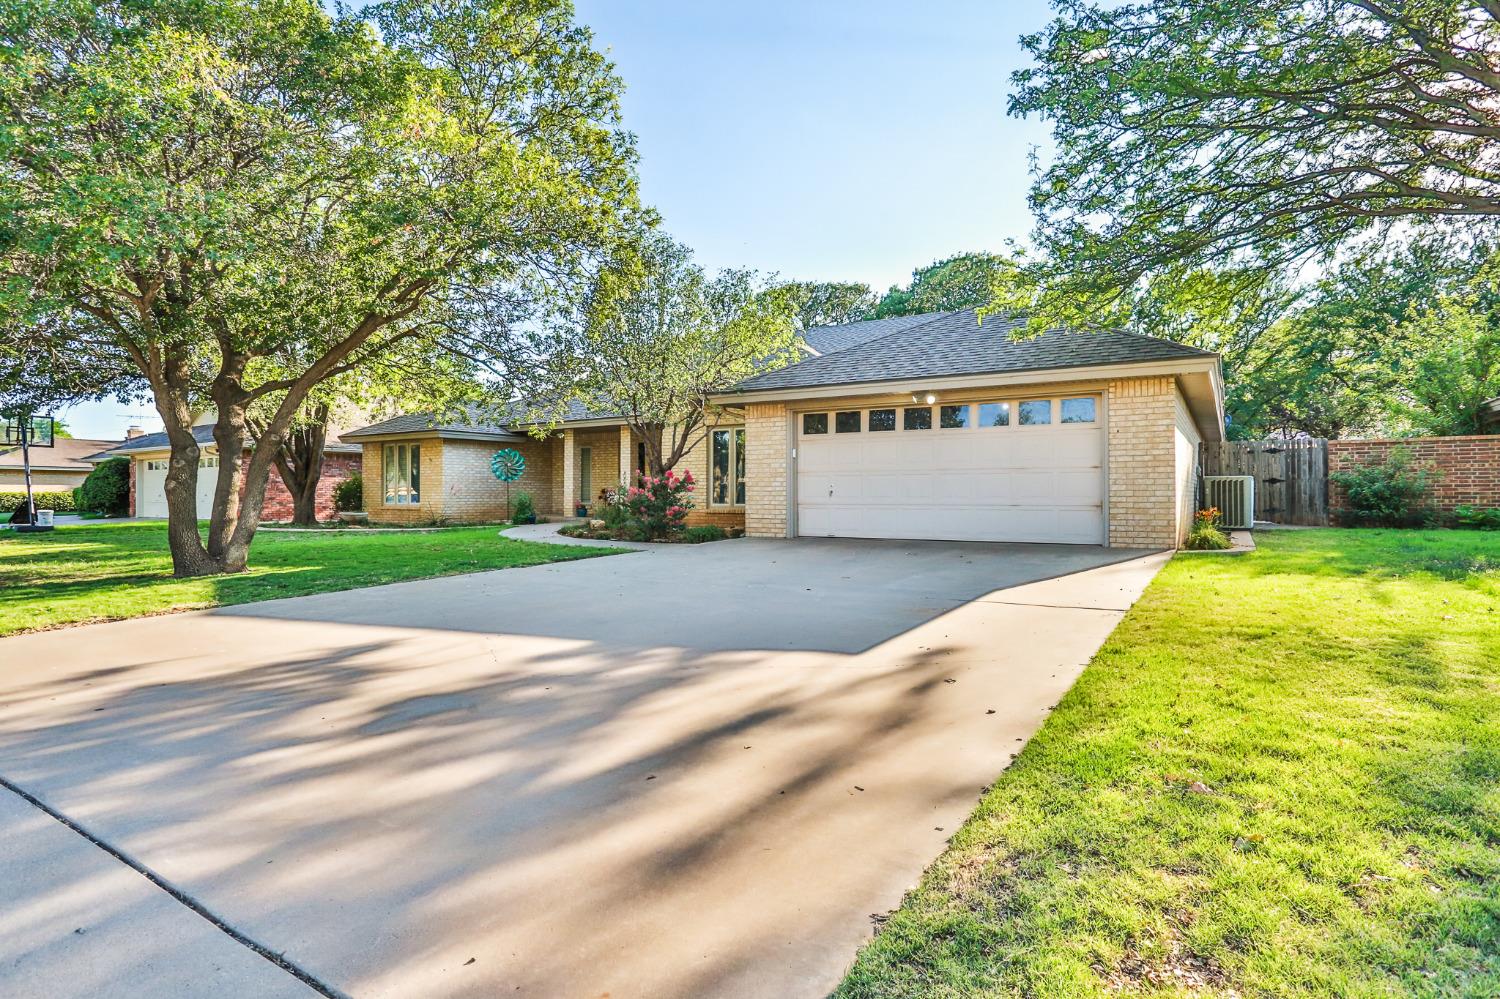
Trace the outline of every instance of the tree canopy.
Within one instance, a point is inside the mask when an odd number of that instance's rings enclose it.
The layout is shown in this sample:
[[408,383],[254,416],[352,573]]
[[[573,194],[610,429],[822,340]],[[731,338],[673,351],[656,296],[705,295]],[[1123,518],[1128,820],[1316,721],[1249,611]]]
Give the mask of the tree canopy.
[[[619,125],[619,80],[565,0],[396,0],[330,15],[313,0],[103,0],[39,0],[0,7],[0,157],[0,318],[12,328],[68,330],[74,356],[105,361],[122,356],[153,395],[173,448],[166,483],[174,567],[180,575],[243,569],[274,453],[317,385],[401,355],[411,341],[481,366],[505,354],[515,315],[495,298],[541,308],[581,287],[624,231],[638,225],[633,140]],[[194,413],[210,406],[218,413],[213,436],[221,458],[208,543],[199,539],[194,502],[199,449],[190,432]],[[262,414],[251,459],[241,468],[251,408]]]
[[983,305],[990,300],[995,284],[1013,267],[1008,258],[988,253],[963,253],[914,269],[911,282],[904,287],[893,285],[880,300],[867,318],[883,318],[955,310]]
[[806,330],[824,326],[849,324],[870,318],[878,300],[868,284],[855,282],[787,281],[776,285],[796,309],[795,317],[800,330]]
[[797,306],[784,287],[770,286],[750,270],[726,270],[710,276],[693,261],[691,250],[658,231],[642,235],[638,254],[602,274],[588,322],[579,336],[555,352],[554,361],[563,379],[555,398],[581,400],[587,405],[621,415],[645,443],[650,470],[657,475],[671,468],[706,437],[715,414],[708,397],[758,372],[791,363],[798,348]]
[[1267,278],[1291,264],[1325,257],[1400,220],[1414,224],[1461,219],[1470,227],[1500,215],[1500,8],[1486,0],[1216,0],[1162,0],[1128,4],[1057,0],[1057,16],[1045,30],[1022,39],[1036,64],[1015,74],[1011,111],[1052,121],[1056,158],[1037,174],[1030,198],[1036,217],[1038,321],[1075,325],[1118,324],[1129,314],[1138,285],[1169,272],[1221,267]]

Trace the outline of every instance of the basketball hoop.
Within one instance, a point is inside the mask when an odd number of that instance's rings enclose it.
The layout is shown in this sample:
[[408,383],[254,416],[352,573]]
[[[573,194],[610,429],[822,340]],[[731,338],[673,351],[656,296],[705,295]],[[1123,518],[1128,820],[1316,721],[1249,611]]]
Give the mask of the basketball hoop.
[[[55,420],[49,416],[38,416],[28,413],[20,413],[6,416],[0,434],[0,443],[19,446],[21,450],[26,490],[25,519],[24,525],[15,523],[14,530],[29,532],[49,531],[53,529],[51,523],[39,526],[33,492],[29,452],[32,447],[51,448],[55,446]],[[17,514],[12,514],[13,522]]]

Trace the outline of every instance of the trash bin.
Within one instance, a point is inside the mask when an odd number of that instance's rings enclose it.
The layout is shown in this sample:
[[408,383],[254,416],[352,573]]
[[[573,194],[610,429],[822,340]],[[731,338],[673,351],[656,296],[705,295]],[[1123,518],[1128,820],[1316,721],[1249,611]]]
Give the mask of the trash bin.
[[54,523],[54,510],[50,509],[36,509],[36,526],[52,527]]

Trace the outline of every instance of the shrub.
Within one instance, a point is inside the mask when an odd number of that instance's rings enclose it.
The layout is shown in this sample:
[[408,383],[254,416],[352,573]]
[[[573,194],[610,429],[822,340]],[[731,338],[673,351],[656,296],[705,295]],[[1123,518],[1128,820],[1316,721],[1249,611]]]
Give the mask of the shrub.
[[1232,547],[1231,539],[1219,528],[1220,512],[1217,508],[1208,508],[1195,512],[1194,523],[1184,544],[1187,550],[1226,550]]
[[527,492],[523,491],[514,495],[511,516],[512,521],[516,523],[527,523],[535,521],[536,513],[533,497]]
[[728,535],[723,528],[713,525],[701,525],[687,528],[683,533],[683,541],[694,544],[724,540]]
[[100,463],[87,477],[79,490],[80,497],[79,508],[110,517],[125,516],[129,514],[130,460],[124,457],[116,457]]
[[642,475],[638,486],[632,486],[626,494],[625,503],[629,513],[629,525],[645,540],[653,540],[679,534],[683,529],[686,516],[693,504],[687,494],[693,492],[695,488],[691,470],[679,477],[672,469],[660,476]]
[[363,507],[363,483],[361,474],[353,474],[337,483],[333,490],[333,497],[335,510],[343,512],[360,511]]
[[1410,527],[1428,525],[1436,518],[1430,498],[1431,486],[1438,476],[1433,470],[1415,467],[1410,448],[1398,447],[1392,449],[1384,462],[1333,473],[1328,478],[1345,491],[1345,502],[1338,512],[1340,521],[1352,526]]
[[1453,511],[1455,526],[1462,528],[1486,531],[1500,530],[1500,508],[1481,509],[1466,505],[1458,507]]
[[626,526],[630,521],[630,511],[621,495],[614,500],[603,505],[599,512],[599,519],[603,520],[607,530],[618,531]]
[[[72,491],[44,491],[32,490],[36,509],[51,509],[58,512],[72,512],[75,508]],[[14,492],[0,492],[0,513],[12,513],[25,505],[26,494],[23,490]]]

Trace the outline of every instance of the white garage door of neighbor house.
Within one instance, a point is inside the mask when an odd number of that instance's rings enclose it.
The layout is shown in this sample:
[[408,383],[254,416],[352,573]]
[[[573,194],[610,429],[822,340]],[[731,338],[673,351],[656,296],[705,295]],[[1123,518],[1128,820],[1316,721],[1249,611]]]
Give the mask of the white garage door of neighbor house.
[[[169,459],[162,458],[140,461],[140,478],[137,485],[139,491],[136,516],[152,518],[164,518],[168,515],[164,486]],[[218,471],[218,455],[202,455],[199,460],[199,474],[197,484],[197,515],[199,519],[209,519],[211,512]]]
[[1104,544],[1104,438],[1101,401],[1095,395],[1046,398],[998,397],[992,401],[809,412],[796,414],[797,533],[803,536]]

